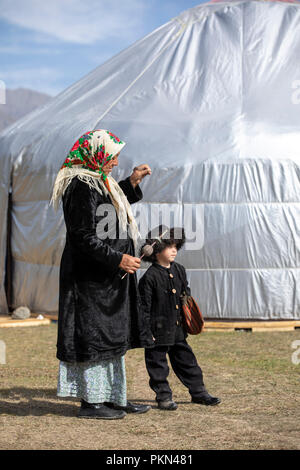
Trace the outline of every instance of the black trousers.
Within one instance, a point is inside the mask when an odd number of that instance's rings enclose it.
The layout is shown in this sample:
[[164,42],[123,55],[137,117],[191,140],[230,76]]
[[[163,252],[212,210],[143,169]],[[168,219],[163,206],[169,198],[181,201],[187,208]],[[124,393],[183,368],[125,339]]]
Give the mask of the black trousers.
[[184,339],[171,346],[157,346],[145,349],[145,361],[147,370],[150,377],[149,384],[152,389],[156,394],[156,401],[167,400],[172,399],[172,392],[167,379],[169,372],[169,368],[167,360],[167,353],[168,353],[171,365],[174,372],[179,379],[188,389],[191,396],[195,397],[205,390],[202,371],[191,348]]

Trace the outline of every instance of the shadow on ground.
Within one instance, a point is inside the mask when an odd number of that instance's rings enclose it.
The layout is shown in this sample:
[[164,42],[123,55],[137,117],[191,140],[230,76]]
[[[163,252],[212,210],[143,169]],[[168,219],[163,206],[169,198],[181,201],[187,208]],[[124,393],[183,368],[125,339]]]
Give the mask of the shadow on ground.
[[[30,416],[57,415],[70,417],[76,415],[78,411],[80,399],[69,397],[64,398],[56,396],[56,389],[42,389],[19,387],[8,389],[0,389],[0,415]],[[152,408],[157,408],[155,400],[145,400],[137,398],[129,398],[130,401],[136,403],[150,404]],[[6,398],[10,401],[5,401]]]

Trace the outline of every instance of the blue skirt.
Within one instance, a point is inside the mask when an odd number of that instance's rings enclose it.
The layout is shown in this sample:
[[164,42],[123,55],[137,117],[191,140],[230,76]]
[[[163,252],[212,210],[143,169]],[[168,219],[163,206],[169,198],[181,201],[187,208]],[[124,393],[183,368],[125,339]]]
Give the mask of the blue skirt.
[[71,363],[60,361],[59,366],[57,392],[57,396],[62,397],[75,397],[83,399],[90,403],[100,403],[107,402],[114,403],[120,406],[126,406],[127,402],[126,389],[126,381],[125,356],[121,356],[112,360],[105,360],[94,362],[83,362]]

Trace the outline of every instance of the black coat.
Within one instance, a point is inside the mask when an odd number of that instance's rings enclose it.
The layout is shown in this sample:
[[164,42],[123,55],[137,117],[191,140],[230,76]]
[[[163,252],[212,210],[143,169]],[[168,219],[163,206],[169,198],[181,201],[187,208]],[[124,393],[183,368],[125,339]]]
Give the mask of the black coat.
[[188,336],[188,335],[182,324],[182,308],[179,295],[185,290],[190,296],[190,289],[187,282],[186,273],[184,266],[174,261],[170,263],[170,268],[166,268],[155,262],[151,265],[139,281],[139,289],[145,320],[146,328],[151,331],[155,339],[155,345],[172,345]]
[[[134,246],[131,238],[118,238],[119,230],[119,222],[116,214],[116,239],[100,239],[97,235],[97,224],[108,214],[96,215],[97,207],[102,204],[112,204],[110,197],[100,193],[75,177],[67,188],[63,197],[63,208],[66,227],[66,244],[61,258],[59,284],[59,306],[58,325],[57,358],[69,362],[80,362],[110,359],[124,354],[129,349],[153,344],[153,340],[145,328],[141,313],[136,273],[132,274],[128,273],[125,278],[121,279],[125,272],[118,267],[124,253],[134,256]],[[130,204],[142,200],[142,192],[139,186],[132,187],[129,177],[119,183]]]

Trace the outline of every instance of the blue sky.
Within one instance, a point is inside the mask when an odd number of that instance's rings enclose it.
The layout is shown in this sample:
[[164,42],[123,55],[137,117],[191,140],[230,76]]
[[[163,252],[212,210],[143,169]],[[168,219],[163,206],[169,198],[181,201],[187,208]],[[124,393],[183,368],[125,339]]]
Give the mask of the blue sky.
[[22,87],[44,92],[54,96],[81,78],[111,57],[185,10],[205,2],[197,0],[51,0],[0,0],[0,80],[4,81],[6,88],[12,89]]

